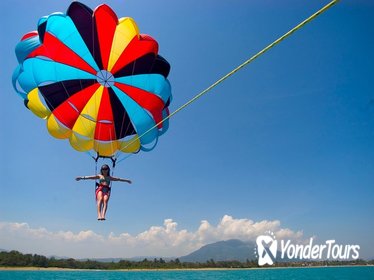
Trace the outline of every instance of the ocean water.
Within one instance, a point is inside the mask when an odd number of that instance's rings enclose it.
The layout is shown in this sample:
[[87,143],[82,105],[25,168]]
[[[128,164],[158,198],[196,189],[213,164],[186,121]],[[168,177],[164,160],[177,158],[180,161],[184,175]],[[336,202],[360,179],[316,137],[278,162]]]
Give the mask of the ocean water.
[[271,269],[232,270],[226,270],[206,271],[202,270],[196,271],[0,271],[0,280],[76,280],[81,279],[104,280],[142,280],[146,279],[155,280],[167,280],[171,279],[180,280],[188,280],[192,279],[199,280],[242,280],[240,279],[259,280],[275,279],[284,280],[307,280],[311,279],[316,280],[367,280],[374,279],[374,266],[366,267],[334,267],[312,268],[293,268]]

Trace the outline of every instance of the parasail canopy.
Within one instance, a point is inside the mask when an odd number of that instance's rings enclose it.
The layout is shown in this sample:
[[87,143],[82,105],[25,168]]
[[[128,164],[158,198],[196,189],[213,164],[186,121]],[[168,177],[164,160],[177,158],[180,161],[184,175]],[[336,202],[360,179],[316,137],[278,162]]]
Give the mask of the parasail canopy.
[[73,2],[65,13],[54,13],[39,20],[37,31],[26,33],[16,47],[16,54],[19,64],[13,74],[13,84],[16,90],[23,99],[26,106],[36,115],[46,120],[49,133],[56,138],[69,140],[71,146],[78,151],[96,151],[97,155],[112,157],[116,152],[135,153],[140,150],[147,151],[154,148],[158,139],[168,128],[168,120],[156,125],[169,115],[168,107],[172,99],[170,83],[167,78],[171,66],[158,52],[158,43],[149,35],[140,34],[136,23],[132,18],[126,17],[119,19],[110,7],[104,4],[93,10],[79,2]]

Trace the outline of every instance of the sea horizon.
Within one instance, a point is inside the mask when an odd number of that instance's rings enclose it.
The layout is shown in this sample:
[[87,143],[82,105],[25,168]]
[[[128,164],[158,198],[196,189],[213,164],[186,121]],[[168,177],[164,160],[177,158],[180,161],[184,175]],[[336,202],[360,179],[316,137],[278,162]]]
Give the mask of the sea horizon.
[[4,270],[0,269],[0,279],[6,280],[17,279],[34,279],[49,280],[59,278],[68,280],[83,279],[108,279],[112,280],[123,279],[129,280],[148,279],[152,280],[157,279],[161,280],[172,279],[184,280],[185,279],[207,280],[214,279],[228,280],[235,279],[278,279],[282,280],[291,279],[302,279],[307,280],[311,279],[328,280],[332,278],[349,280],[360,279],[373,279],[374,275],[374,268],[372,264],[368,266],[340,266],[318,267],[271,267],[235,269],[189,269],[167,270],[163,269],[151,270],[116,270],[112,271],[104,270],[82,270],[68,269],[47,270],[43,269],[31,270]]
[[245,267],[241,268],[237,267],[230,268],[218,267],[214,268],[210,267],[202,268],[148,268],[141,269],[139,268],[117,269],[101,269],[93,268],[95,269],[73,268],[51,267],[24,266],[22,267],[12,266],[6,266],[0,267],[0,271],[18,271],[16,270],[23,271],[78,271],[137,271],[141,272],[142,271],[222,271],[227,270],[231,271],[238,270],[255,270],[278,269],[287,269],[292,268],[296,269],[309,268],[326,268],[349,267],[374,267],[374,264],[356,264],[358,265],[350,264],[344,264],[340,265],[317,265],[315,266],[311,265],[289,266],[273,266],[251,267]]

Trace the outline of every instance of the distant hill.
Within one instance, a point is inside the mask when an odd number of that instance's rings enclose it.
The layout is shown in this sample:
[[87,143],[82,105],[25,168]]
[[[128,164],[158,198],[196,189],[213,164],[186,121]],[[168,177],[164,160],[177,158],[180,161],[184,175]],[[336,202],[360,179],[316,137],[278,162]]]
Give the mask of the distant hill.
[[256,258],[254,254],[255,242],[245,242],[235,239],[225,241],[221,241],[214,243],[206,245],[188,255],[179,258],[181,262],[205,262],[212,259],[215,261],[230,261],[235,260],[243,262],[247,260],[252,260]]

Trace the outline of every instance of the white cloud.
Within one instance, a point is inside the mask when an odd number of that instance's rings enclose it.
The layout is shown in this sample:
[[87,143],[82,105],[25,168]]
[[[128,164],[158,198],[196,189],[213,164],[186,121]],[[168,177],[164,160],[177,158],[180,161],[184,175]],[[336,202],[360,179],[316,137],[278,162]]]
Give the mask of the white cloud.
[[72,242],[79,242],[87,240],[97,241],[98,240],[103,240],[103,237],[97,234],[90,230],[85,231],[81,231],[76,234],[70,231],[66,231],[50,232],[44,228],[40,228],[34,229],[29,227],[28,223],[6,223],[0,222],[0,235],[1,237],[5,231],[15,237],[26,237],[32,240],[50,240]]
[[111,232],[107,237],[88,230],[77,232],[65,231],[52,232],[44,228],[32,228],[26,223],[18,223],[0,222],[0,247],[18,250],[25,253],[35,253],[47,255],[55,255],[79,258],[88,257],[119,257],[148,256],[180,256],[185,255],[207,244],[221,240],[238,239],[245,241],[254,241],[257,236],[269,231],[273,231],[278,239],[291,239],[296,242],[303,242],[303,233],[286,228],[281,228],[280,221],[264,221],[255,222],[249,219],[237,219],[225,214],[217,225],[212,225],[206,220],[202,220],[196,231],[189,231],[185,229],[178,229],[178,223],[170,219],[165,219],[163,226],[152,226],[147,230],[138,234],[134,235],[125,232],[117,235]]

